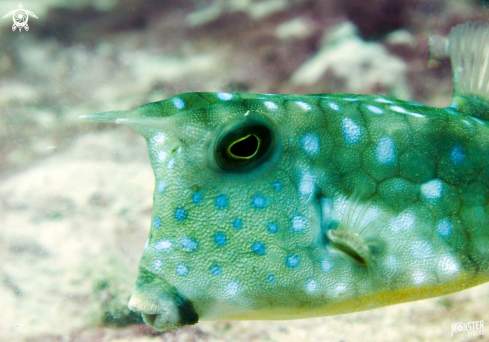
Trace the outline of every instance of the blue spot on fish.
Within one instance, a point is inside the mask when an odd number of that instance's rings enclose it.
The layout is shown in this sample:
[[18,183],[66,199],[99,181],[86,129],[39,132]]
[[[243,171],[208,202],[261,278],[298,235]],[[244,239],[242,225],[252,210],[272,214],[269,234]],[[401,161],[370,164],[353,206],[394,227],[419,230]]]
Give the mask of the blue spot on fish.
[[266,251],[266,249],[264,244],[259,242],[254,242],[251,247],[251,249],[255,254],[260,255],[264,255]]
[[305,230],[307,225],[306,221],[302,216],[298,215],[294,215],[292,218],[291,223],[291,227],[294,232],[301,232]]
[[215,198],[215,204],[218,209],[224,209],[227,205],[227,199],[226,195],[222,194]]
[[188,274],[188,266],[183,263],[181,263],[176,266],[176,274],[179,276],[184,276]]
[[201,193],[199,192],[195,192],[192,196],[192,200],[194,204],[200,205],[202,201],[203,197]]
[[159,180],[157,187],[157,191],[159,194],[163,194],[164,193],[166,189],[166,185],[165,181],[161,180],[160,182]]
[[174,216],[177,221],[182,221],[186,219],[187,215],[187,214],[184,208],[177,208],[175,211]]
[[264,196],[260,194],[256,194],[252,199],[252,206],[257,209],[262,209],[266,207],[267,206],[267,202]]
[[268,231],[271,233],[277,233],[278,231],[278,225],[275,223],[270,223],[268,227]]
[[461,146],[458,145],[454,147],[451,152],[451,158],[452,162],[456,165],[460,165],[464,160],[465,159],[465,155]]
[[226,244],[227,243],[227,239],[224,233],[219,232],[214,235],[214,239],[215,243],[219,246],[222,246]]
[[300,260],[298,256],[294,254],[293,254],[286,256],[286,266],[290,268],[295,268],[300,264]]
[[275,276],[272,274],[271,274],[267,276],[267,280],[270,282],[274,282],[275,280]]
[[278,181],[277,181],[272,184],[273,190],[274,190],[278,192],[282,190],[282,184]]
[[241,229],[243,226],[243,224],[241,220],[239,219],[234,219],[232,222],[233,227],[237,229]]
[[210,267],[210,271],[212,275],[217,276],[219,276],[221,273],[221,268],[219,266],[215,265],[214,265]]
[[183,250],[187,252],[192,252],[196,251],[197,247],[197,241],[194,240],[194,239],[186,237],[180,240],[180,245],[182,249]]
[[446,220],[441,220],[437,225],[437,229],[436,227],[437,232],[441,237],[445,238],[449,238],[451,234],[452,230],[452,226],[450,222],[449,221],[445,219]]
[[153,226],[156,228],[160,228],[162,224],[162,220],[160,218],[156,217],[157,218],[154,218],[153,222]]

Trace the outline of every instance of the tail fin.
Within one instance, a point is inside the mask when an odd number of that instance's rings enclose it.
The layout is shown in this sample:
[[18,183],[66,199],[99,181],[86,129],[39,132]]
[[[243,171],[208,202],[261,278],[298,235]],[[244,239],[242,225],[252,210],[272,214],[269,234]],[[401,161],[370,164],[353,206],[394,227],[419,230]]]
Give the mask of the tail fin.
[[438,37],[430,38],[430,60],[437,59],[441,57],[450,57],[451,61],[454,84],[454,89],[451,107],[463,113],[485,120],[489,120],[489,25],[484,23],[469,23],[471,22],[453,27],[447,40],[443,40]]

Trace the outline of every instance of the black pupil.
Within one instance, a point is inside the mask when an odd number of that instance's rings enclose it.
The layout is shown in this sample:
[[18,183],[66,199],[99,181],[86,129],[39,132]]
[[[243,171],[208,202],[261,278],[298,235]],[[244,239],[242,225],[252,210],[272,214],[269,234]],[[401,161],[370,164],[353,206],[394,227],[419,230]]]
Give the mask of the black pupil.
[[250,157],[255,154],[256,151],[258,147],[258,140],[256,136],[255,135],[251,135],[246,138],[236,143],[230,148],[230,152],[235,156],[245,158]]

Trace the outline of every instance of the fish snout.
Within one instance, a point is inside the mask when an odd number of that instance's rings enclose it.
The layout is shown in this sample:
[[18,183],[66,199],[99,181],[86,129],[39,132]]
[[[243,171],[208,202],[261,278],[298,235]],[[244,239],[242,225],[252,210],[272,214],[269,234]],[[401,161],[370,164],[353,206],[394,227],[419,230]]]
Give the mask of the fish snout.
[[177,329],[180,325],[180,317],[178,308],[175,302],[169,298],[156,298],[153,296],[145,296],[145,295],[135,291],[131,297],[128,306],[129,310],[141,312],[144,322],[150,326],[158,330]]
[[144,322],[157,330],[174,330],[181,326],[194,324],[198,322],[198,316],[191,301],[182,296],[178,291],[171,286],[171,289],[166,286],[153,288],[148,286],[141,286],[137,284],[135,288],[128,304],[128,308],[133,311],[141,312]]

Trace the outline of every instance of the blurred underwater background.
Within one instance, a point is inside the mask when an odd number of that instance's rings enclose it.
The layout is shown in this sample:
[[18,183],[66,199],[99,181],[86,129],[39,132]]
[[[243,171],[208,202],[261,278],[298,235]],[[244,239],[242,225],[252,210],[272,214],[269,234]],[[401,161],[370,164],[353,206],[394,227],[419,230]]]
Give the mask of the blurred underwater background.
[[[434,106],[446,106],[451,102],[452,84],[449,60],[427,69],[428,37],[448,34],[452,26],[469,21],[488,21],[489,0],[477,0],[153,0],[50,0],[22,2],[23,8],[34,13],[38,18],[29,17],[29,30],[12,31],[12,17],[0,19],[0,261],[0,341],[56,342],[61,341],[183,341],[444,341],[489,340],[486,336],[468,339],[463,333],[451,337],[451,325],[457,322],[489,319],[489,284],[447,296],[352,314],[296,321],[254,322],[204,322],[172,332],[159,332],[147,327],[138,315],[126,308],[137,273],[137,266],[150,226],[154,180],[144,140],[128,127],[81,122],[77,116],[118,109],[127,110],[184,92],[203,91],[266,93],[341,93],[380,94]],[[2,0],[0,6],[1,17],[18,7],[18,1]]]

